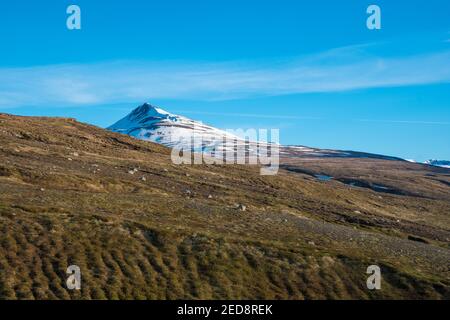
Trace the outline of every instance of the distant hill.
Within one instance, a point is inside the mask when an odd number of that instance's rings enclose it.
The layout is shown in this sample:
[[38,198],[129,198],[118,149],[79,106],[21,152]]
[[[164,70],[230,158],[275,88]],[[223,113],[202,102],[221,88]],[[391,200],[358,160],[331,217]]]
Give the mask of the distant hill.
[[450,161],[446,160],[429,160],[425,162],[430,165],[437,166],[441,167],[450,168]]

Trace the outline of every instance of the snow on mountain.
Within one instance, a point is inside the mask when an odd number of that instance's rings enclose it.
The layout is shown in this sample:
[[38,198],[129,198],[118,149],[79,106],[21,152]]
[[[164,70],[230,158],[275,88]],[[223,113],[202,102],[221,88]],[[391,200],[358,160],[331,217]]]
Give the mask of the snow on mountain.
[[177,147],[181,149],[186,148],[186,145],[192,146],[191,150],[198,151],[205,151],[215,148],[223,151],[229,147],[225,141],[243,141],[242,139],[228,132],[209,126],[197,121],[181,116],[172,114],[158,107],[145,103],[132,111],[131,113],[108,128],[109,130],[129,135],[139,139],[155,142],[173,148]]
[[447,168],[450,168],[450,161],[446,160],[437,160],[429,159],[431,160],[427,160],[425,163],[430,165],[435,166]]
[[[155,142],[172,148],[185,149],[190,149],[196,152],[209,152],[213,150],[224,153],[228,150],[235,150],[243,145],[247,154],[258,154],[262,147],[274,146],[263,142],[258,142],[247,137],[246,140],[229,132],[218,129],[188,118],[170,113],[158,107],[145,103],[135,109],[128,115],[108,128],[109,130],[129,135],[139,139]],[[361,152],[336,150],[312,148],[304,146],[279,146],[280,157],[322,157],[368,158],[392,160],[403,160],[399,158],[367,153]]]

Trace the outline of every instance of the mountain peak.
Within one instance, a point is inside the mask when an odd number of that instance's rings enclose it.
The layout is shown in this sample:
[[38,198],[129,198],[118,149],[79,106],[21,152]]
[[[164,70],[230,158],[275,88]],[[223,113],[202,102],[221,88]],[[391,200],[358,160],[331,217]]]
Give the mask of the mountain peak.
[[[181,149],[188,149],[192,147],[192,141],[195,140],[194,146],[202,146],[194,151],[202,152],[204,151],[219,150],[223,151],[230,150],[235,150],[235,142],[244,143],[244,138],[238,136],[230,132],[221,130],[217,128],[204,124],[200,121],[193,120],[186,117],[170,113],[158,107],[148,103],[144,103],[135,109],[129,114],[112,125],[107,129],[132,136],[138,139],[155,142],[172,148],[177,147]],[[398,158],[361,152],[319,149],[300,146],[287,146],[281,148],[281,153],[286,157],[312,157],[365,158],[395,160],[402,160]],[[251,148],[254,152],[258,152],[258,147],[255,141],[250,141],[254,144]]]
[[130,135],[139,139],[153,141],[170,147],[179,146],[183,146],[186,141],[195,134],[197,138],[201,137],[202,143],[211,144],[216,141],[222,141],[224,137],[232,137],[234,141],[237,137],[218,129],[188,118],[170,113],[158,107],[147,103],[145,103],[134,109],[131,113],[108,128],[110,130]]
[[170,113],[156,106],[150,104],[146,102],[140,106],[134,109],[129,115],[130,118],[139,119],[137,118],[152,117],[159,117],[164,118],[171,114]]

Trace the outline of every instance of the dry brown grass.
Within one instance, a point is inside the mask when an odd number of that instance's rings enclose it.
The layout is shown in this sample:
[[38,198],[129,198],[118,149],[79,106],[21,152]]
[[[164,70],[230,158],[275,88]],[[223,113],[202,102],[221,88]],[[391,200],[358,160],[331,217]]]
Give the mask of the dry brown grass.
[[[161,146],[113,133],[69,119],[19,117],[0,114],[0,298],[7,299],[207,299],[213,298],[240,299],[449,298],[449,237],[450,187],[441,181],[449,181],[449,171],[395,161],[342,159],[329,159],[321,161],[285,160],[285,164],[313,173],[325,173],[333,176],[389,185],[403,191],[404,195],[381,193],[365,188],[354,188],[337,181],[321,182],[307,174],[284,170],[276,177],[260,177],[258,168],[245,166],[176,166],[171,164],[169,150]],[[365,288],[366,269],[369,264],[380,264],[383,274],[382,291],[370,291]],[[82,291],[67,291],[65,269],[73,263],[82,268]],[[247,211],[237,211],[237,204],[246,204]],[[139,170],[133,175],[127,172],[135,168]]]

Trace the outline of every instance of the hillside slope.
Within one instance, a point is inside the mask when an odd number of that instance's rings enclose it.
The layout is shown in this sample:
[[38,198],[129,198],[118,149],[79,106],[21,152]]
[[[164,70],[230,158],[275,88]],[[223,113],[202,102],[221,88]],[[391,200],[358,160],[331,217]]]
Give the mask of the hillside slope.
[[[258,168],[250,166],[175,166],[170,161],[170,150],[162,146],[63,118],[37,118],[0,115],[0,299],[211,299],[305,299],[450,298],[449,262],[450,216],[450,170],[394,161],[371,159],[285,160],[278,176],[260,176]],[[81,266],[82,288],[79,292],[66,290],[66,268],[73,264]],[[366,268],[373,264],[380,265],[383,278],[381,290],[371,291],[366,288]],[[372,186],[379,182],[398,192],[382,192]],[[325,182],[314,177],[320,173],[333,175],[334,179]],[[358,180],[361,185],[349,185],[345,179]]]

